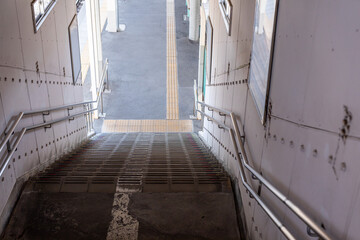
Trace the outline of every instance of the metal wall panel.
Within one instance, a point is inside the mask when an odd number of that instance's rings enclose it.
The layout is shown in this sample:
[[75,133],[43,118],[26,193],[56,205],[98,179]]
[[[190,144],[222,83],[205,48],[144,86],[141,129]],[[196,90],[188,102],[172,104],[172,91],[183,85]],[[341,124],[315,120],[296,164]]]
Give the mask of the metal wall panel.
[[[70,52],[69,37],[68,30],[69,24],[66,16],[67,16],[66,4],[65,1],[58,1],[54,9],[54,14],[56,26],[56,35],[58,42],[58,49],[62,49],[59,53],[59,57],[60,71],[63,73],[65,69],[65,76],[70,77],[72,83],[72,76],[71,59]],[[73,15],[77,12],[75,11],[71,13]]]
[[[18,15],[17,14],[15,1],[11,0],[4,0],[1,2],[0,15],[1,16],[0,27],[1,37],[3,38],[5,37],[11,39],[19,39],[19,32],[17,19],[13,17]],[[11,27],[8,26],[13,26]]]
[[348,240],[357,239],[359,235],[360,217],[360,192],[358,188],[357,193],[358,193],[354,206],[354,208],[352,208],[352,213],[348,214],[350,215],[347,228],[346,229],[346,237],[343,239]]
[[253,34],[254,8],[255,10],[255,1],[249,0],[241,0],[241,5],[240,10],[235,9],[235,11],[240,11],[240,23],[237,42],[237,50],[236,48],[237,54],[236,63],[235,63],[237,67],[241,66],[241,65],[249,63],[251,49],[251,45],[252,41],[251,41]]
[[[7,123],[12,117],[19,114],[22,111],[30,110],[29,97],[27,88],[27,84],[25,82],[25,75],[21,70],[2,67],[0,68],[2,79],[0,82],[0,91],[2,99],[4,112]],[[27,124],[31,124],[31,121],[24,121],[20,127]]]
[[[47,83],[45,83],[45,76],[38,78],[36,73],[32,72],[27,72],[26,74],[28,79],[38,79],[35,83],[28,82],[28,86],[30,99],[31,109],[36,110],[41,109],[45,109],[50,107],[48,88]],[[54,137],[53,130],[46,128],[42,128],[34,131],[36,136],[36,140],[40,162],[43,163],[49,160],[54,158],[56,149],[55,150]],[[51,115],[44,115],[40,114],[38,115],[32,116],[34,124],[39,124],[45,121],[51,121],[52,119]]]
[[277,240],[280,240],[282,234],[273,222],[266,214],[262,208],[258,205],[255,205],[254,215],[253,217],[254,221],[251,229],[251,233],[252,239]]
[[5,66],[22,67],[23,62],[22,61],[21,49],[19,29],[18,27],[19,25],[16,17],[17,13],[15,1],[5,0],[1,2],[2,6],[0,10],[0,30],[1,34],[0,41],[0,65]]
[[[273,67],[271,84],[270,88],[273,105],[273,114],[282,117],[295,121],[303,122],[303,115],[304,95],[308,84],[310,83],[308,79],[308,72],[303,70],[311,68],[311,59],[309,59],[313,50],[312,46],[315,27],[314,23],[316,20],[317,4],[310,1],[298,1],[296,2],[280,3],[280,8],[278,14],[278,19],[276,35]],[[308,13],[304,18],[304,11]],[[297,94],[299,91],[303,94]],[[299,9],[296,11],[293,9]]]
[[71,21],[76,13],[76,1],[74,0],[66,0],[66,9],[67,13],[66,11],[67,21],[67,26],[69,26],[71,22]]
[[[43,43],[44,61],[45,69],[46,73],[51,73],[59,76],[63,75],[62,70],[60,70],[58,49],[55,22],[54,12],[52,11],[47,17],[40,29],[40,32]],[[65,49],[61,49],[62,52]]]
[[246,114],[243,121],[246,141],[245,143],[249,150],[248,155],[252,156],[252,163],[255,169],[260,170],[262,155],[262,150],[264,142],[264,135],[265,137],[264,127],[262,126],[260,118],[253,100],[249,93],[248,96],[246,110]]
[[1,91],[0,94],[0,129],[2,134],[3,132],[4,131],[6,126],[6,122],[5,115],[2,102]]
[[235,81],[241,81],[241,84],[236,85],[232,87],[233,89],[233,94],[231,95],[232,99],[231,109],[235,112],[238,117],[241,116],[242,123],[244,121],[243,117],[245,114],[245,104],[246,100],[247,94],[248,87],[247,89],[247,84],[243,83],[242,84],[242,80],[246,79],[247,75],[247,68],[245,69],[241,69],[236,71]]
[[[48,16],[38,32],[34,35],[30,3],[26,1],[17,0],[15,1],[5,0],[1,2],[0,15],[0,28],[1,32],[0,45],[0,127],[3,132],[6,123],[21,111],[25,111],[50,107],[59,106],[77,101],[83,101],[82,86],[71,86],[71,62],[68,41],[67,29],[72,17],[76,14],[75,1],[58,1],[54,9]],[[42,128],[26,133],[11,160],[10,166],[0,178],[0,211],[3,210],[17,178],[29,173],[41,163],[53,160],[86,137],[86,129],[82,131],[77,130],[85,125],[84,118],[79,118],[69,124],[65,122],[53,125],[52,128],[46,129]],[[45,120],[41,116],[26,116],[20,123],[17,130],[35,123],[41,123]],[[60,110],[45,116],[46,121],[59,118],[66,115],[68,111]],[[69,141],[68,127],[74,132],[73,139]],[[65,74],[69,79],[59,77],[64,75],[63,68],[65,66]],[[81,108],[73,111],[81,111]],[[58,53],[61,48],[61,54]]]
[[[317,126],[334,131],[338,131],[342,124],[343,112],[343,105],[347,105],[355,114],[354,119],[359,118],[358,105],[360,98],[358,91],[360,88],[360,82],[356,80],[360,73],[360,48],[359,43],[360,39],[359,28],[359,19],[360,1],[347,1],[343,2],[333,2],[322,4],[316,13],[316,32],[313,38],[313,52],[308,56],[311,66],[308,71],[309,84],[313,87],[307,89],[305,97],[304,122],[309,125],[313,126]],[[320,90],[325,94],[318,94]],[[359,124],[356,130],[360,130]],[[360,131],[356,133],[360,137]],[[307,16],[306,11],[303,16]]]
[[17,150],[14,154],[12,159],[16,178],[18,178],[29,172],[29,171],[33,169],[39,164],[38,149],[36,143],[36,139],[35,135],[33,131],[31,131],[26,133],[19,144],[17,148]]
[[21,43],[20,39],[2,38],[0,38],[0,53],[1,51],[0,60],[0,64],[3,66],[9,66],[21,68],[23,66],[23,62],[21,50]]
[[18,19],[21,37],[21,48],[23,56],[24,62],[24,68],[28,70],[36,71],[38,66],[39,72],[44,72],[44,59],[42,45],[41,34],[35,34],[33,25],[31,9],[29,2],[20,0],[16,0],[17,11],[18,13],[17,17]]
[[232,70],[236,69],[236,64],[235,66],[236,60],[236,50],[238,39],[238,34],[240,23],[239,21],[240,17],[240,12],[239,10],[241,1],[232,1],[233,10],[232,11],[231,35],[232,36],[228,36],[226,41],[227,43],[227,50],[226,66],[229,62],[231,64],[230,69]]
[[[1,193],[0,198],[0,212],[2,212],[5,206],[13,188],[15,184],[16,180],[16,178],[13,165],[11,162],[8,166],[8,167],[1,177],[0,182],[0,189]],[[2,179],[3,177],[3,181]]]

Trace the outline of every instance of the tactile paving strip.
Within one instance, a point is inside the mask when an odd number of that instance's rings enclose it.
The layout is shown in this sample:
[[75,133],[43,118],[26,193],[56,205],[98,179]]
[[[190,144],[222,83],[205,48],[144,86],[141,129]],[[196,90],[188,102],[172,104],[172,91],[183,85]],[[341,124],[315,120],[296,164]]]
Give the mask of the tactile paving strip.
[[167,0],[167,119],[179,119],[179,114],[178,91],[178,77],[177,60],[176,39],[175,8],[174,4],[174,0]]
[[169,120],[165,119],[159,120],[113,120],[107,119],[103,121],[102,132],[106,133],[115,132],[193,132],[193,127],[192,120]]

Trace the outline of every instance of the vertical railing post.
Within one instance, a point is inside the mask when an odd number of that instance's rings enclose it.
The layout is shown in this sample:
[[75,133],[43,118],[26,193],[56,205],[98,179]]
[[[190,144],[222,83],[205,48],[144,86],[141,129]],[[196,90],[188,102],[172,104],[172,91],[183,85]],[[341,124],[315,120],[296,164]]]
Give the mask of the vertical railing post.
[[110,90],[109,85],[108,70],[108,62],[106,62],[106,90],[109,91]]
[[103,105],[103,92],[99,93],[101,94],[101,116],[103,117],[104,116]]
[[92,110],[90,117],[91,115],[91,128],[92,132],[94,129],[94,124],[93,126],[94,119],[94,115],[93,117],[94,113],[93,115],[94,112]]
[[[89,113],[86,113],[86,117],[85,115],[86,120],[87,132],[89,133],[90,132],[89,129],[89,124],[90,126],[89,119]],[[89,109],[88,104],[86,104],[85,107],[85,111],[88,111]]]
[[[11,150],[10,138],[6,143],[7,147],[7,151],[10,152],[11,152],[12,148]],[[4,133],[5,137],[8,133],[6,132]]]

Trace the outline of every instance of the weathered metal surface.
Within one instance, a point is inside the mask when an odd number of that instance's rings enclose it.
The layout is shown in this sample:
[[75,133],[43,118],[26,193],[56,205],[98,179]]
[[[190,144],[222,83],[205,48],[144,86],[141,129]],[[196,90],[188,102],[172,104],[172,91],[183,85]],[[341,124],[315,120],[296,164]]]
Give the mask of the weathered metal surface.
[[45,191],[58,192],[115,192],[117,187],[127,189],[140,189],[145,192],[182,192],[186,191],[197,192],[209,192],[226,190],[229,186],[228,178],[220,165],[210,152],[205,148],[196,134],[190,133],[114,133],[112,134],[100,134],[73,153],[56,162],[32,180],[34,189]]

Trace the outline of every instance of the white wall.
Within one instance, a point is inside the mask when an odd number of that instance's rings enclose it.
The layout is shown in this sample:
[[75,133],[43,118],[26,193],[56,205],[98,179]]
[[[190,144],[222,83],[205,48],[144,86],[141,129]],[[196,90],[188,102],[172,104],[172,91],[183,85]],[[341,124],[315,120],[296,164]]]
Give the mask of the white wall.
[[[2,0],[0,4],[0,127],[2,135],[6,125],[10,123],[12,118],[21,111],[36,110],[83,101],[83,91],[80,82],[73,86],[68,31],[68,27],[76,11],[75,0],[58,0],[54,8],[46,19],[38,32],[34,34],[31,12],[30,0]],[[81,117],[72,121],[68,121],[56,124],[50,129],[40,129],[26,133],[5,173],[0,178],[0,213],[2,212],[17,178],[31,175],[34,170],[42,164],[48,164],[81,142],[87,135],[85,118]],[[20,122],[18,130],[26,126],[43,122],[43,115],[27,116]],[[61,110],[44,117],[47,121],[61,117],[67,116],[67,110]],[[71,113],[83,111],[82,106],[71,111]],[[4,150],[0,157],[6,156]],[[39,70],[37,73],[36,64],[37,62]]]
[[[216,0],[209,0],[210,8],[210,17],[213,24],[214,44],[212,64],[212,86],[207,86],[205,100],[209,104],[235,112],[244,124],[247,146],[252,158],[252,165],[315,220],[319,225],[323,224],[328,232],[338,239],[357,239],[360,232],[360,182],[360,163],[358,159],[360,155],[360,83],[359,79],[360,73],[360,2],[351,0],[341,1],[280,1],[271,86],[270,85],[271,118],[267,120],[266,125],[262,125],[252,97],[247,85],[242,80],[248,77],[248,67],[236,69],[249,62],[251,49],[255,0],[233,0],[233,15],[232,36],[227,36],[225,26]],[[260,207],[245,192],[241,186],[245,213],[251,239],[283,239],[282,235]],[[214,152],[234,176],[238,178],[239,172],[236,160],[225,150],[230,146],[229,135],[205,119],[205,129],[202,135]],[[299,239],[311,239],[306,234],[306,227],[263,187],[261,195],[271,207]],[[344,105],[348,107],[353,117],[350,128],[350,137],[344,142],[339,136],[345,114]],[[227,126],[231,125],[229,119],[225,119]],[[230,62],[230,73],[226,73]],[[214,114],[217,119],[224,118]],[[252,183],[257,187],[257,182]]]

